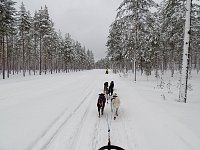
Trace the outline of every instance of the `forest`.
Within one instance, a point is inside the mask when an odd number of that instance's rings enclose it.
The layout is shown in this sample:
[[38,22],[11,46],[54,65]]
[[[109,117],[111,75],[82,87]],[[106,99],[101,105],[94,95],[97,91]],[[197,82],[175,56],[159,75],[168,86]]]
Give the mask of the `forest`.
[[[107,47],[107,57],[99,60],[95,63],[93,52],[71,37],[70,33],[66,33],[63,38],[61,31],[56,31],[53,20],[50,17],[47,6],[42,7],[35,12],[33,16],[26,9],[22,2],[20,10],[16,11],[15,4],[12,0],[2,0],[0,4],[0,64],[0,73],[4,79],[11,74],[22,72],[24,76],[28,74],[62,72],[76,71],[80,70],[97,68],[109,68],[114,70],[114,72],[119,71],[128,72],[130,69],[133,72],[140,71],[148,76],[155,72],[156,78],[161,70],[162,73],[167,70],[171,70],[171,77],[176,70],[181,71],[182,65],[183,48],[186,13],[186,0],[170,0],[162,1],[159,5],[152,0],[123,0],[117,9],[117,13],[113,22],[111,23],[106,45]],[[199,2],[193,0],[191,4],[190,23],[190,40],[188,58],[189,73],[193,68],[199,73],[200,67],[200,7]]]
[[[106,66],[110,66],[116,71],[120,71],[127,72],[128,70],[137,71],[141,71],[141,74],[145,73],[148,77],[154,70],[157,77],[159,70],[163,73],[167,70],[171,70],[171,76],[173,76],[175,70],[181,71],[182,64],[183,46],[186,15],[186,0],[167,0],[158,5],[153,0],[124,0],[118,8],[116,18],[110,26],[110,30],[107,42],[107,57],[98,61],[97,63],[98,67],[103,68]],[[189,62],[189,70],[196,69],[197,73],[199,72],[200,66],[200,5],[193,0],[191,4],[191,15],[190,20],[191,24],[190,35]]]
[[71,37],[70,33],[66,33],[63,38],[61,31],[56,31],[53,20],[50,17],[47,6],[41,7],[38,11],[37,9],[32,17],[30,13],[22,2],[19,10],[15,9],[16,2],[9,0],[1,0],[0,3],[0,74],[3,79],[8,78],[12,73],[12,75],[20,73],[24,76],[33,74],[41,74],[65,72],[73,71],[77,71],[94,68],[94,56],[92,51],[88,49],[79,42]]

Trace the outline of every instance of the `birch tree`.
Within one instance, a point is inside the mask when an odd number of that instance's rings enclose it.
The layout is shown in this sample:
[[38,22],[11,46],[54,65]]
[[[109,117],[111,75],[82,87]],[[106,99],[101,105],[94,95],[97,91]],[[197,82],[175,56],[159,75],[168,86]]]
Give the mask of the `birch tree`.
[[188,75],[189,59],[189,54],[190,38],[190,32],[191,34],[190,27],[190,23],[191,7],[191,0],[187,0],[186,7],[186,15],[185,28],[184,39],[183,56],[182,66],[180,83],[180,92],[179,99],[180,101],[184,101],[186,104],[187,95],[187,91]]

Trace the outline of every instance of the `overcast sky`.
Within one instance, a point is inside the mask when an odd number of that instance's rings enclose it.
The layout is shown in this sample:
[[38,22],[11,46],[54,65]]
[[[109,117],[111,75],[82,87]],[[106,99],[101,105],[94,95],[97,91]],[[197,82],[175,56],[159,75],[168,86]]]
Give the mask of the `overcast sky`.
[[[71,34],[72,38],[80,42],[84,46],[88,49],[92,50],[96,61],[106,56],[106,52],[107,48],[106,46],[107,38],[109,31],[109,27],[114,20],[117,13],[116,11],[122,0],[14,0],[13,1],[17,2],[17,11],[19,7],[23,1],[24,4],[27,10],[31,11],[32,16],[35,10],[39,10],[42,6],[47,5],[49,12],[50,16],[55,24],[56,31],[61,30],[62,34],[69,33]],[[157,0],[155,1],[161,1]]]

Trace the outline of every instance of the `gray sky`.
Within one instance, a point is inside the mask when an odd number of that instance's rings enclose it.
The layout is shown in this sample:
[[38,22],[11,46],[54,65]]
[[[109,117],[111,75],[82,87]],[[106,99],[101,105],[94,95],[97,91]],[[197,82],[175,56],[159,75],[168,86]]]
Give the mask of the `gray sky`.
[[13,0],[17,2],[17,7],[18,11],[22,1],[25,5],[26,9],[30,11],[33,16],[34,11],[39,9],[46,4],[49,10],[50,16],[55,24],[55,27],[58,32],[59,28],[64,36],[65,33],[71,33],[72,38],[80,42],[84,46],[88,49],[92,50],[94,54],[95,60],[106,57],[106,46],[107,38],[109,31],[109,27],[114,20],[117,12],[116,10],[122,0]]

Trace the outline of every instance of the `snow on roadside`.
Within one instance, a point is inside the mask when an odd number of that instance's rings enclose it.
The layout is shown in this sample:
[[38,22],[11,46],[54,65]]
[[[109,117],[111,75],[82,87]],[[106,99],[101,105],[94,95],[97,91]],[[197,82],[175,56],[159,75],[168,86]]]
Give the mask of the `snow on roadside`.
[[[200,86],[200,81],[198,76],[194,74],[194,75],[189,81],[191,84],[196,83],[193,87],[193,91],[188,91],[188,103],[177,102],[178,96],[178,89],[177,85],[178,79],[178,72],[173,79],[167,73],[164,77],[165,84],[163,89],[158,88],[156,79],[152,75],[148,80],[143,77],[139,76],[136,83],[133,82],[133,78],[130,74],[128,78],[122,79],[124,86],[120,88],[124,102],[128,101],[126,106],[126,110],[132,110],[130,113],[129,120],[131,120],[129,124],[132,124],[137,138],[138,144],[139,145],[138,149],[145,150],[153,149],[160,150],[175,150],[179,149],[184,150],[198,150],[200,147],[200,131],[199,127],[200,123],[200,102],[197,97]],[[170,79],[172,84],[171,89],[171,93],[167,87],[167,84]]]

